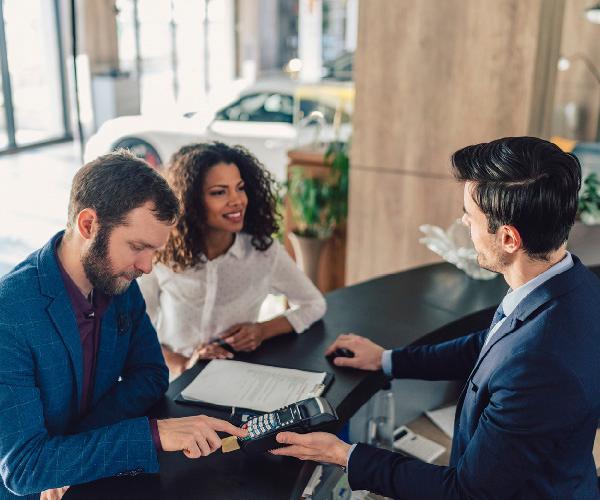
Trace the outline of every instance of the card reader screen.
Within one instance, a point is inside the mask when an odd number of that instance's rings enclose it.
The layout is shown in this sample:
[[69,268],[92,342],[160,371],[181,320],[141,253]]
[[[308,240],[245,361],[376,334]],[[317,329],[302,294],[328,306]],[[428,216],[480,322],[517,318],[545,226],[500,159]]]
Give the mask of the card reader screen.
[[315,399],[311,399],[313,400],[304,401],[302,405],[299,405],[301,413],[304,418],[314,417],[313,416],[319,415],[320,411],[321,411],[318,404]]
[[292,412],[291,407],[279,411],[278,414],[279,419],[281,424],[284,424],[292,421],[293,420],[293,416]]

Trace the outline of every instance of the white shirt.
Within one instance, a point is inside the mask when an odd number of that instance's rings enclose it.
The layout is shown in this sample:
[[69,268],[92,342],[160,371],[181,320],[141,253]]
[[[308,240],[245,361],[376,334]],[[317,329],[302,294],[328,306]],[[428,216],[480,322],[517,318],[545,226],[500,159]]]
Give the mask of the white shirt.
[[277,240],[265,251],[259,251],[252,246],[250,234],[238,233],[233,244],[225,254],[181,272],[176,272],[158,262],[151,273],[140,278],[138,282],[145,299],[149,316],[157,331],[160,342],[175,352],[190,356],[197,345],[215,340],[227,329],[235,324],[256,321],[263,301],[269,293],[284,294],[292,307],[283,314],[299,334],[324,315],[326,308],[324,297],[290,257]]

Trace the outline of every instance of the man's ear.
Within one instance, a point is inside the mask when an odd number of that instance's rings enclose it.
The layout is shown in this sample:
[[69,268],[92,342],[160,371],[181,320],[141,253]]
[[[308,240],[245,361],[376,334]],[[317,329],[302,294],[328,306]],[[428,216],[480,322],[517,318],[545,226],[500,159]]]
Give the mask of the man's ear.
[[97,229],[98,221],[97,215],[95,211],[91,208],[85,208],[78,214],[76,222],[76,226],[79,233],[82,237],[87,240],[92,238]]
[[511,225],[502,225],[498,230],[500,238],[500,243],[503,249],[506,253],[513,254],[522,248],[523,242],[520,234],[516,227]]

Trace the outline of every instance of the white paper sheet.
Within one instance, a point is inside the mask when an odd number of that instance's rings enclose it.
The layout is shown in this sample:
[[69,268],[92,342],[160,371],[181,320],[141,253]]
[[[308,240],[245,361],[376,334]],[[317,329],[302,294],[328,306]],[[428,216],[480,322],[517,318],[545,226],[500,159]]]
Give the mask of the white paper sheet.
[[456,409],[456,405],[450,406],[425,412],[427,416],[431,419],[433,423],[439,427],[442,431],[452,439],[453,438],[454,422],[455,415]]
[[313,372],[255,364],[231,360],[212,360],[200,373],[189,386],[182,391],[182,398],[193,401],[200,401],[212,404],[245,408],[265,412],[269,412],[298,401],[319,395],[323,390],[323,383],[326,376],[326,372]]

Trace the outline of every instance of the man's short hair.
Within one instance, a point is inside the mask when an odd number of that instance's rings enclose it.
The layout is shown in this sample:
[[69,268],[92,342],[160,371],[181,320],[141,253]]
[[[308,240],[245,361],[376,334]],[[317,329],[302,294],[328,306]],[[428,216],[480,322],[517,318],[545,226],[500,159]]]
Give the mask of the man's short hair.
[[518,230],[523,242],[523,249],[532,258],[545,259],[550,252],[557,249],[566,242],[577,213],[578,195],[581,184],[581,165],[574,155],[564,152],[553,143],[534,137],[509,137],[466,147],[452,155],[453,174],[458,180],[475,182],[472,198],[488,219],[488,231],[493,234],[503,225],[512,225]]
[[160,221],[173,224],[179,216],[179,204],[175,195],[164,178],[143,160],[136,157],[126,149],[101,156],[85,165],[75,174],[71,188],[68,212],[68,231],[72,230],[76,225],[77,214],[88,207],[96,211],[100,226],[109,230],[124,223],[128,213],[150,201],[154,204],[154,215]]

